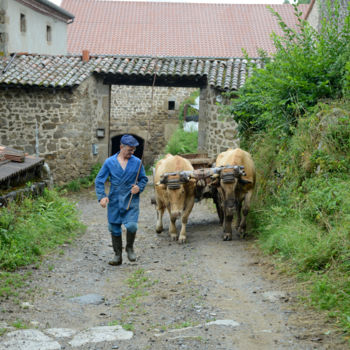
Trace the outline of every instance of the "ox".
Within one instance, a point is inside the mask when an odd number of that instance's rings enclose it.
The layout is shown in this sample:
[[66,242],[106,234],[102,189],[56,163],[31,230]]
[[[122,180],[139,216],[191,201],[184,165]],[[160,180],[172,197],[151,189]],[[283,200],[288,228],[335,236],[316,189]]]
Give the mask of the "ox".
[[256,180],[256,176],[254,163],[249,153],[238,148],[228,150],[219,154],[216,161],[216,167],[222,167],[219,176],[220,182],[217,189],[218,193],[218,200],[223,221],[224,235],[223,240],[232,240],[232,222],[234,213],[236,210],[237,218],[235,228],[238,234],[242,237],[244,236],[246,227],[246,218],[250,208],[250,203]]
[[[186,240],[186,225],[195,201],[195,192],[196,180],[190,178],[193,171],[193,167],[189,161],[177,155],[175,156],[168,154],[165,158],[157,162],[155,169],[154,178],[157,213],[157,217],[156,232],[160,234],[163,230],[163,216],[165,208],[168,210],[170,218],[169,234],[172,240],[179,240],[179,243],[184,243]],[[182,224],[179,237],[177,237],[175,222],[180,216]]]

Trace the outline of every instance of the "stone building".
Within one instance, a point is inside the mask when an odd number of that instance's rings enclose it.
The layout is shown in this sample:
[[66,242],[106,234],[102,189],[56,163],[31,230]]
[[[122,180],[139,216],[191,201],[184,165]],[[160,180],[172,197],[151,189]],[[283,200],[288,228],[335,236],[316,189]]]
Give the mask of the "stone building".
[[7,55],[18,52],[22,52],[42,54],[67,54],[67,25],[73,21],[74,16],[67,11],[46,0],[0,0],[0,56]]
[[[44,158],[50,166],[56,183],[62,183],[89,174],[91,166],[111,155],[115,138],[126,132],[134,134],[141,142],[141,152],[144,141],[149,141],[145,150],[145,164],[151,164],[156,156],[163,151],[164,136],[173,126],[175,116],[168,113],[164,114],[156,108],[144,121],[143,114],[136,108],[131,110],[130,117],[120,121],[118,113],[112,121],[113,107],[111,97],[112,87],[127,86],[129,98],[137,88],[147,86],[152,89],[153,81],[155,90],[164,87],[175,88],[179,87],[189,89],[200,88],[199,148],[208,152],[210,156],[216,156],[218,152],[237,145],[236,126],[233,121],[219,122],[217,100],[222,91],[237,90],[252,72],[244,59],[215,60],[211,59],[145,58],[110,56],[94,56],[84,61],[81,56],[61,56],[19,55],[14,58],[0,60],[0,144],[17,148]],[[137,113],[141,113],[141,119],[137,120]],[[150,107],[148,98],[146,110]],[[257,66],[262,64],[256,60]]]
[[[258,47],[270,53],[274,51],[274,46],[270,36],[271,32],[282,33],[277,22],[264,4],[213,4],[122,1],[72,0],[63,0],[61,7],[75,14],[75,21],[68,28],[68,52],[78,54],[87,49],[94,54],[116,54],[134,57],[152,56],[157,57],[186,57],[202,59],[206,57],[229,59],[233,57],[242,57],[242,47],[252,57],[258,57]],[[111,131],[114,137],[114,144],[118,143],[121,134],[129,131],[145,138],[145,132],[140,130],[139,125],[147,125],[148,115],[151,108],[151,88],[142,86],[113,85],[111,93]],[[164,147],[177,125],[177,108],[191,92],[192,87],[161,86],[154,89],[153,106],[158,123],[152,126],[152,139],[156,143],[148,146],[154,154]],[[235,132],[229,131],[225,125],[226,138],[217,138],[218,145],[207,145],[199,124],[199,150],[215,153],[222,148],[222,140],[235,137]],[[292,5],[270,5],[279,12],[288,25],[295,26],[296,22]],[[202,119],[206,114],[202,103],[201,113]],[[303,12],[309,5],[301,5]],[[213,125],[224,125],[216,120]],[[210,132],[210,139],[215,136],[215,132]],[[202,94],[210,93],[205,89]],[[174,109],[169,108],[170,103]],[[140,133],[133,132],[138,129]],[[202,126],[207,122],[202,121]]]

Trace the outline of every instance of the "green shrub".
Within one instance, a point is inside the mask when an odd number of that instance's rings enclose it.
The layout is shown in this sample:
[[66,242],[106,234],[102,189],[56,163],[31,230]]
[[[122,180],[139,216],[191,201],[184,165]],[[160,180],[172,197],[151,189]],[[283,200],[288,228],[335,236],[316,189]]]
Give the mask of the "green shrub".
[[328,104],[320,103],[307,112],[290,138],[281,138],[270,132],[256,134],[249,142],[245,139],[245,146],[252,152],[257,171],[257,186],[250,218],[251,231],[259,236],[259,243],[264,251],[277,257],[287,265],[289,270],[311,281],[309,300],[311,305],[329,311],[329,315],[341,323],[346,330],[350,332],[350,284],[349,280],[350,260],[350,156],[349,148],[350,134],[350,101],[328,101]]
[[253,75],[238,93],[239,98],[232,99],[232,105],[225,109],[225,112],[234,116],[235,120],[239,122],[239,129],[246,137],[257,131],[274,130],[275,135],[289,135],[293,133],[294,128],[309,108],[317,104],[320,98],[340,98],[348,87],[349,77],[350,45],[350,15],[348,14],[342,26],[339,14],[339,6],[332,7],[329,2],[327,10],[331,14],[328,20],[323,20],[320,32],[315,31],[302,17],[302,13],[298,9],[297,5],[293,5],[298,22],[298,31],[290,29],[283,21],[279,14],[271,9],[278,21],[283,32],[282,36],[273,35],[274,44],[277,50],[272,59],[265,59],[266,65],[265,69],[256,69]]

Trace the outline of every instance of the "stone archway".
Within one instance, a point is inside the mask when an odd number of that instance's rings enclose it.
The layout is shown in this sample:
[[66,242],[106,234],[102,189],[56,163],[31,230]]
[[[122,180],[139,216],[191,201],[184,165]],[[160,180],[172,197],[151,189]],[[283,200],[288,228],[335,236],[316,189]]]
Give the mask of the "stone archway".
[[[121,137],[125,134],[119,134],[121,135],[117,135],[111,138],[111,143],[112,147],[111,148],[111,154],[109,155],[113,155],[120,151],[120,141]],[[134,154],[137,157],[141,159],[143,154],[145,140],[139,136],[134,134],[129,134],[136,138],[139,143],[139,147],[138,145]]]

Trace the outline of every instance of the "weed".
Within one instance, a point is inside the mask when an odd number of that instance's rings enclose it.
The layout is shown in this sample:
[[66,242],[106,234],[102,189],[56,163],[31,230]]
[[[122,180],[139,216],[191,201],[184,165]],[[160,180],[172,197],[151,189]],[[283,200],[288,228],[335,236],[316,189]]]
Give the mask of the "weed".
[[7,331],[7,329],[5,328],[0,328],[0,337],[4,335]]
[[82,178],[72,180],[67,184],[58,189],[62,192],[66,191],[71,192],[77,192],[81,191],[82,188],[90,188],[94,183],[96,177],[101,167],[101,163],[97,163],[92,167],[89,175]]
[[30,327],[24,322],[26,321],[19,320],[14,321],[16,322],[11,323],[11,326],[16,328],[19,329],[27,329]]
[[17,290],[23,287],[24,287],[25,283],[31,275],[29,271],[25,274],[13,273],[8,272],[0,271],[0,297],[4,297],[8,298],[10,296],[17,296],[18,294]]

